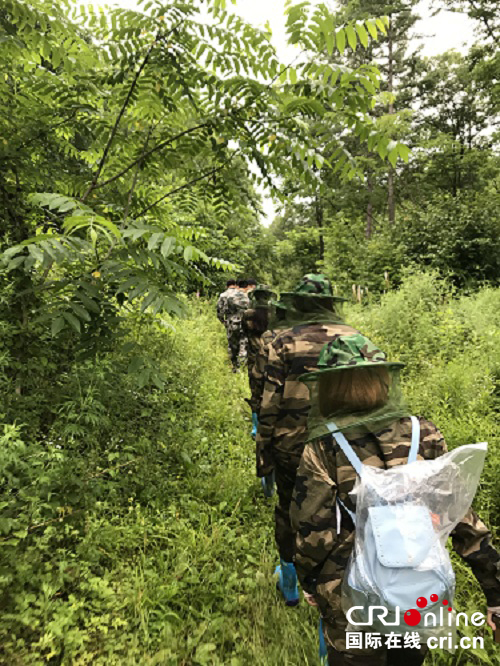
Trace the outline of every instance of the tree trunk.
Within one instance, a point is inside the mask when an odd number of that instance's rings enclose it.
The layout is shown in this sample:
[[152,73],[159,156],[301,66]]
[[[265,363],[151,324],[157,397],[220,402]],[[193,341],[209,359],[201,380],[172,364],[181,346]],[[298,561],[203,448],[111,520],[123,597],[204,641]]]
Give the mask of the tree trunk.
[[373,203],[372,199],[373,185],[372,180],[370,175],[368,175],[367,179],[368,201],[366,213],[365,239],[370,239],[372,235],[373,231]]
[[[390,165],[388,175],[388,210],[389,224],[393,225],[395,221],[395,210],[394,187],[395,172],[392,166]],[[387,32],[388,38],[388,92],[392,94],[394,89],[394,65],[392,28],[390,24]],[[392,99],[391,99],[388,110],[389,114],[394,114],[394,105]]]
[[316,194],[315,201],[316,222],[319,232],[319,259],[322,263],[324,260],[325,248],[324,244],[323,227],[323,222],[324,216],[323,205],[321,200],[318,194]]

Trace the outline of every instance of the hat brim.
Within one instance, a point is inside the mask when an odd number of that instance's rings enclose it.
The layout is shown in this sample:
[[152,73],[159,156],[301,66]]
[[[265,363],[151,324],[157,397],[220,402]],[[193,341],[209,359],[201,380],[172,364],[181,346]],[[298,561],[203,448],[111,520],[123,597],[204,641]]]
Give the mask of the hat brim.
[[283,292],[280,294],[280,298],[284,296],[289,297],[303,297],[321,299],[327,299],[332,300],[335,302],[347,302],[348,299],[334,295],[320,294],[311,293],[293,292]]
[[256,291],[256,290],[251,291],[253,292],[249,292],[253,295],[250,297],[255,298],[259,295],[267,296],[276,298],[276,292],[260,290]]
[[366,362],[330,368],[325,368],[303,374],[298,377],[298,380],[302,382],[308,382],[315,381],[323,374],[368,367],[372,368],[379,367],[385,367],[399,369],[405,367],[405,364],[400,362],[392,362],[389,361],[385,362]]

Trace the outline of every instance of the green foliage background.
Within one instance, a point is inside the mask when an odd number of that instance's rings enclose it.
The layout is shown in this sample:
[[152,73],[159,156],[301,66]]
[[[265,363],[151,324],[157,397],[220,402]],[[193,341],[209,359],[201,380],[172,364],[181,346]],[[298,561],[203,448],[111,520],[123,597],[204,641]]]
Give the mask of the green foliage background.
[[[226,281],[224,270],[268,281],[283,292],[316,267],[330,275],[339,293],[357,293],[347,310],[347,320],[378,342],[393,358],[406,361],[405,388],[414,411],[435,420],[452,446],[487,439],[491,448],[475,506],[498,536],[500,512],[498,416],[500,364],[500,250],[498,134],[494,120],[498,107],[498,7],[490,0],[444,0],[442,5],[466,12],[477,22],[477,41],[466,55],[450,52],[428,60],[410,50],[409,29],[416,23],[415,1],[342,0],[334,14],[325,3],[286,2],[286,37],[300,54],[294,63],[279,63],[268,29],[255,29],[233,13],[226,0],[141,0],[138,10],[101,10],[69,0],[5,0],[0,9],[0,572],[0,663],[9,666],[115,664],[303,666],[317,662],[317,618],[312,608],[284,609],[274,591],[273,507],[262,496],[255,476],[245,376],[229,373],[223,330],[215,318],[213,298]],[[433,652],[429,662],[438,665],[498,664],[498,651],[486,634],[486,649],[452,656]],[[458,605],[467,610],[483,609],[483,600],[471,575],[458,560]],[[262,185],[281,203],[280,213],[268,230],[259,223]]]

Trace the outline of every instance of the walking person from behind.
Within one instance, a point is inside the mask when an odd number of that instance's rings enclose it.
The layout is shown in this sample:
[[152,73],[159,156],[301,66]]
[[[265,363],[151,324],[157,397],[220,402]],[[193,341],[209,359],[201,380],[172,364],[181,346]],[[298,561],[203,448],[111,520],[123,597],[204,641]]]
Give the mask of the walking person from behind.
[[237,372],[240,366],[246,359],[247,352],[246,347],[246,337],[242,328],[242,320],[244,312],[249,308],[250,302],[246,292],[248,289],[248,284],[246,280],[239,280],[236,289],[232,289],[226,298],[224,312],[228,341],[228,349],[233,371]]
[[[362,334],[337,336],[324,347],[315,371],[299,378],[310,388],[309,439],[300,462],[290,514],[296,534],[296,567],[302,587],[321,612],[324,638],[330,666],[420,666],[425,658],[426,646],[391,649],[384,645],[347,646],[346,631],[361,631],[349,628],[345,612],[365,613],[369,607],[386,608],[394,615],[400,607],[405,617],[416,606],[437,617],[445,610],[451,613],[455,582],[445,543],[451,532],[453,548],[471,568],[487,599],[489,625],[493,628],[493,614],[500,612],[500,556],[490,543],[491,533],[470,508],[486,453],[486,444],[459,447],[449,454],[442,434],[431,421],[411,416],[400,392],[399,374],[402,364],[388,362],[384,353]],[[406,631],[431,632],[440,623],[412,625],[399,615],[399,635]],[[384,634],[394,631],[393,627],[377,626],[374,631]],[[358,617],[355,621],[367,625],[377,621],[364,622]]]
[[257,285],[249,294],[251,307],[243,313],[242,327],[247,343],[247,367],[251,397],[249,402],[252,412],[252,436],[256,437],[258,412],[260,408],[261,392],[260,382],[256,381],[253,374],[257,357],[262,354],[265,347],[273,338],[273,333],[269,330],[269,323],[270,299],[277,296],[268,285]]
[[226,327],[226,305],[228,297],[232,294],[233,291],[237,290],[237,284],[235,279],[229,279],[226,284],[226,290],[220,294],[217,303],[217,317],[222,324]]
[[282,294],[281,305],[286,305],[281,324],[283,328],[268,347],[268,358],[264,376],[264,387],[260,409],[256,442],[257,476],[269,479],[274,472],[279,500],[275,510],[275,536],[280,558],[278,586],[287,605],[296,605],[299,600],[296,574],[293,562],[295,545],[295,535],[290,523],[289,511],[297,470],[306,440],[308,414],[310,405],[307,387],[297,380],[301,374],[315,369],[321,350],[325,344],[338,335],[346,335],[357,332],[344,323],[339,313],[340,300],[334,296],[330,281],[324,274],[307,274],[294,291]]

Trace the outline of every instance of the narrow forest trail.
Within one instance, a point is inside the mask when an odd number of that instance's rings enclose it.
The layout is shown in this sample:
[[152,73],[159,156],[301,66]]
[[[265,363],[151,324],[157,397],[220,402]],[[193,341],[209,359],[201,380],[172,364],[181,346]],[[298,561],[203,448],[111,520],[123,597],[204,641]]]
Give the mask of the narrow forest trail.
[[[254,472],[254,452],[249,409],[245,400],[249,392],[246,372],[232,374],[227,356],[224,332],[207,303],[192,310],[191,320],[182,324],[182,345],[197,370],[196,378],[199,402],[194,408],[197,426],[203,434],[201,446],[188,442],[186,448],[192,464],[184,480],[186,494],[179,505],[192,507],[192,512],[180,511],[188,537],[173,554],[180,572],[180,584],[185,583],[184,571],[189,571],[190,588],[183,587],[182,637],[178,645],[183,658],[177,663],[187,666],[192,664],[276,666],[306,666],[318,664],[317,613],[302,600],[298,608],[288,609],[281,603],[275,590],[274,570],[277,560],[273,531],[273,502],[264,498]],[[438,422],[443,423],[453,445],[491,438],[493,425],[486,416],[471,422],[472,410],[462,419],[446,404],[446,410],[439,392],[441,384],[422,382],[417,372],[406,388],[419,413],[438,412]],[[398,329],[393,320],[414,309],[410,301],[402,309],[398,299],[412,300],[403,292],[395,295],[381,315],[375,307],[359,324],[369,331],[378,325],[378,338],[397,344]],[[469,570],[454,557],[459,584],[457,599],[463,609],[483,608],[484,600]],[[452,656],[436,649],[427,659],[429,666],[491,664],[487,650],[494,651],[489,634],[485,631],[488,648],[470,658],[470,653]],[[444,360],[439,371],[446,396],[457,381],[453,364]],[[463,381],[470,381],[475,387],[476,379],[486,375],[476,367],[470,377],[464,377],[462,362],[456,359],[461,368],[457,405],[463,405]],[[427,350],[427,340],[434,340],[433,328],[421,316],[418,342]],[[485,492],[498,464],[492,448],[489,464],[483,475]],[[455,330],[451,309],[447,305],[446,315]],[[485,501],[481,493],[476,500],[480,507]],[[353,311],[349,313],[351,320],[362,315]],[[434,387],[435,394],[428,395],[430,386]],[[413,284],[408,289],[412,295],[415,290]],[[428,293],[429,284],[421,287]],[[481,511],[489,523],[488,513]]]
[[[253,664],[261,666],[300,666],[317,664],[317,613],[302,600],[298,608],[286,608],[276,593],[274,571],[278,558],[274,543],[273,522],[274,500],[265,500],[254,471],[254,445],[250,435],[251,426],[249,409],[244,399],[249,396],[246,368],[236,375],[231,372],[225,346],[224,331],[206,311],[197,325],[205,332],[204,350],[211,349],[211,375],[200,372],[200,389],[211,392],[212,404],[219,404],[219,431],[206,432],[202,451],[194,449],[187,453],[193,461],[186,478],[189,505],[196,507],[195,512],[183,520],[192,544],[183,543],[174,557],[180,566],[189,570],[193,588],[189,594],[196,612],[196,629],[192,630],[193,614],[185,626],[185,647],[180,664],[223,664],[229,666]],[[211,387],[207,387],[203,382],[210,377]],[[189,333],[184,344],[191,345]],[[181,506],[188,500],[184,495]],[[185,609],[188,615],[193,606]]]
[[[13,505],[12,534],[4,535],[4,564],[0,575],[6,609],[0,620],[0,664],[8,666],[317,666],[317,612],[302,601],[298,608],[287,609],[276,594],[273,572],[278,561],[273,532],[273,501],[265,500],[256,476],[246,373],[232,374],[228,358],[224,330],[216,318],[214,303],[185,298],[187,314],[184,318],[160,317],[141,322],[130,320],[128,335],[141,359],[162,376],[162,385],[139,386],[128,356],[119,348],[104,361],[74,363],[71,374],[54,383],[61,393],[47,391],[41,407],[58,415],[50,430],[51,439],[38,442],[27,427],[5,429],[1,446],[11,453],[12,480],[2,495],[6,504]],[[499,516],[498,394],[500,290],[487,289],[478,295],[445,302],[434,278],[418,276],[371,308],[351,308],[345,319],[381,342],[388,353],[408,362],[405,388],[416,414],[427,414],[441,426],[451,447],[476,441],[490,441],[490,450],[475,504],[483,519],[496,530]],[[452,656],[436,650],[427,660],[429,666],[497,666],[498,658],[489,631],[483,630],[486,650]],[[457,606],[468,613],[486,609],[484,598],[468,568],[454,557],[458,583]],[[21,477],[27,495],[15,495]],[[414,313],[423,301],[427,309],[415,320]],[[76,415],[79,435],[67,414]],[[38,516],[35,522],[25,507]]]

